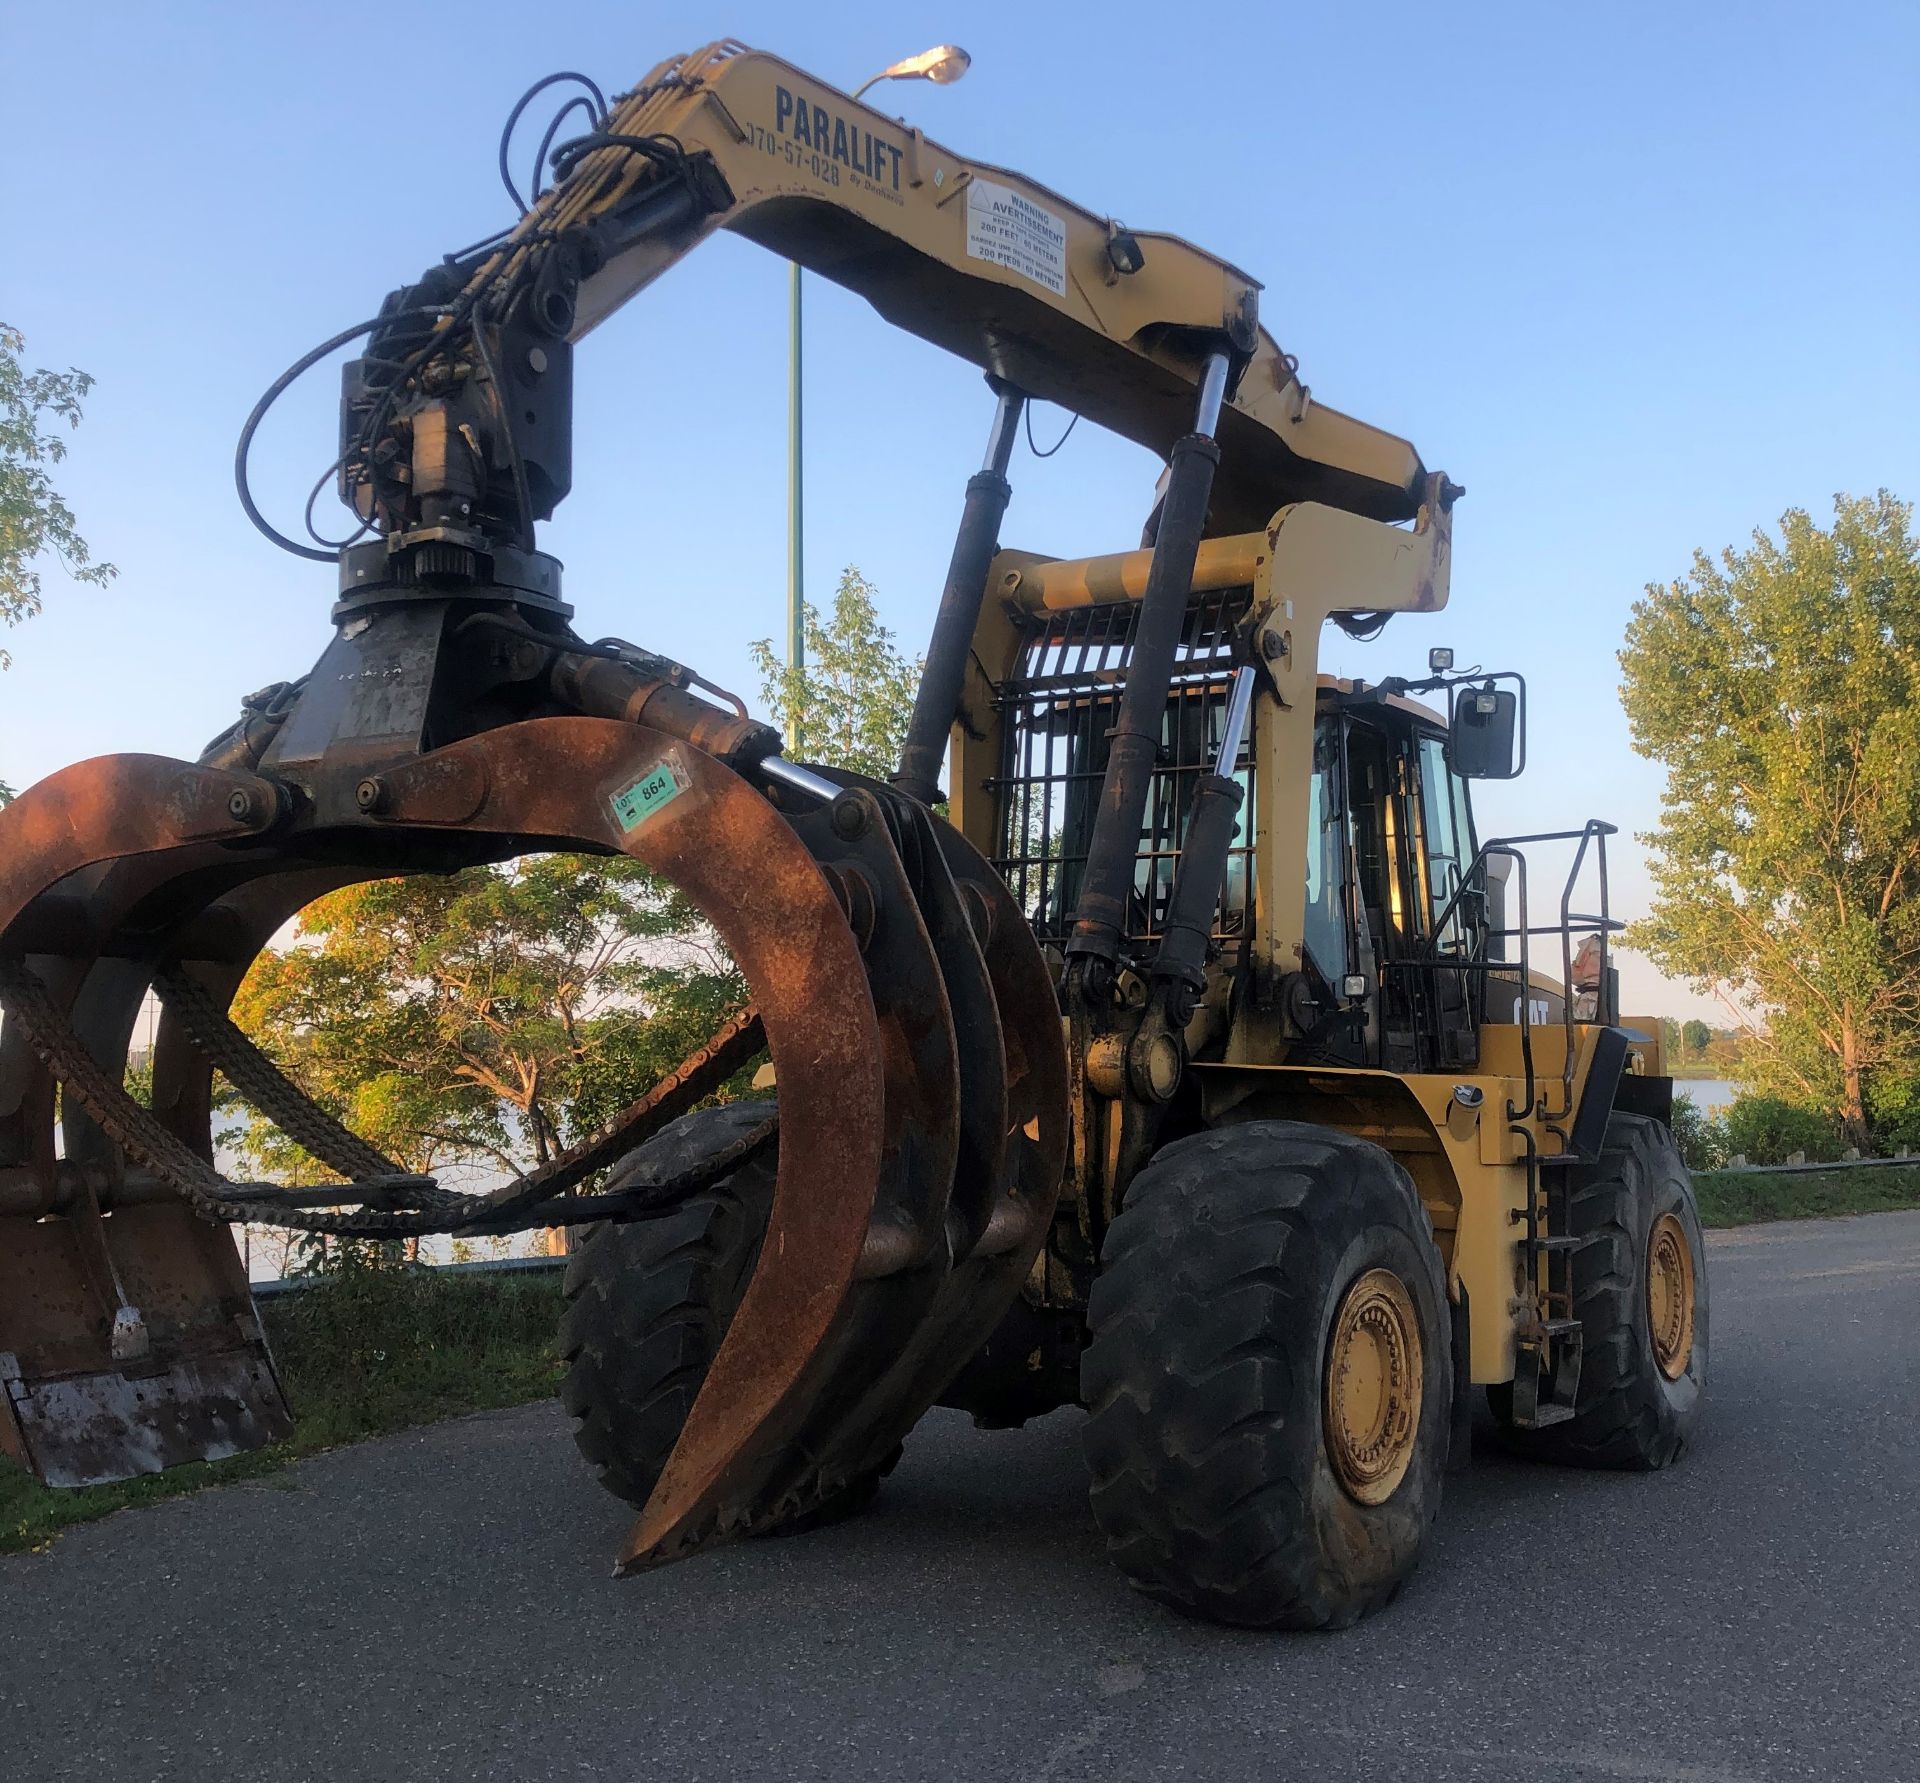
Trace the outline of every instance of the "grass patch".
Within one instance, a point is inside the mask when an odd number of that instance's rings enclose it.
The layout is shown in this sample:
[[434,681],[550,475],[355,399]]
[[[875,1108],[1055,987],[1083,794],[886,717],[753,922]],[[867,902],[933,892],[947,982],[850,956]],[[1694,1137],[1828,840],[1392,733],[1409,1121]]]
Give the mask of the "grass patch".
[[103,1486],[59,1491],[43,1487],[17,1466],[0,1458],[0,1553],[38,1549],[62,1528],[182,1493],[270,1474],[299,1458],[357,1440],[467,1412],[522,1403],[552,1393],[558,1373],[552,1346],[560,1309],[559,1281],[550,1275],[447,1276],[430,1270],[356,1270],[323,1279],[310,1289],[259,1303],[297,1424],[289,1440],[260,1451]]
[[1709,1228],[1729,1228],[1764,1222],[1920,1208],[1920,1165],[1894,1165],[1805,1174],[1780,1173],[1702,1172],[1694,1177],[1703,1224]]

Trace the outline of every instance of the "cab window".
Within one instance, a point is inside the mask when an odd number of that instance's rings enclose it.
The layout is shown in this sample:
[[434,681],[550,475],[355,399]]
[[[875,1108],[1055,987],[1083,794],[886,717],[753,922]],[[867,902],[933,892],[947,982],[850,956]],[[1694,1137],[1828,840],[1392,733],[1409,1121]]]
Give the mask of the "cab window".
[[[1421,794],[1421,814],[1425,845],[1429,924],[1437,918],[1455,894],[1473,858],[1474,846],[1465,786],[1448,771],[1442,738],[1421,736],[1418,746]],[[1457,917],[1439,939],[1443,947],[1460,942],[1460,928]]]
[[1337,774],[1339,751],[1339,717],[1320,717],[1315,727],[1314,766],[1309,792],[1306,901],[1303,940],[1313,966],[1328,984],[1336,986],[1349,969],[1344,900],[1344,813]]

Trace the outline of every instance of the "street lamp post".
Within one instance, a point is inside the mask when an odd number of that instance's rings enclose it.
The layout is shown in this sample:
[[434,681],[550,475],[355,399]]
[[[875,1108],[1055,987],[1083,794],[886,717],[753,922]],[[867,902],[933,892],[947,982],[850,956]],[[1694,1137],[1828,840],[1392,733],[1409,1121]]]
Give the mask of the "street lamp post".
[[798,261],[790,263],[790,314],[788,476],[788,565],[787,586],[788,662],[791,670],[785,728],[786,751],[797,760],[802,739],[797,677],[805,659],[803,575],[803,485],[802,454],[803,424],[802,319],[802,269]]
[[[803,421],[802,268],[797,261],[790,263],[789,429],[787,627],[789,668],[796,673],[805,666],[805,643],[803,553]],[[924,79],[940,85],[952,84],[967,72],[971,59],[966,51],[954,45],[939,45],[893,64],[860,85],[851,96],[857,100],[876,84],[888,80]],[[799,707],[790,703],[786,718],[785,737],[788,754],[798,757],[803,739]]]

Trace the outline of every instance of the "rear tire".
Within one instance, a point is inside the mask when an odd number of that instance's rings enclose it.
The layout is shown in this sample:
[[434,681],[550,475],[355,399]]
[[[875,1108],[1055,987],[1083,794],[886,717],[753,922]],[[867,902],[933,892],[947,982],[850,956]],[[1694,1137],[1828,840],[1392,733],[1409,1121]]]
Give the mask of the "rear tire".
[[[1335,1130],[1289,1121],[1261,1121],[1204,1132],[1166,1147],[1135,1179],[1107,1236],[1088,1311],[1091,1337],[1082,1372],[1092,1509],[1112,1556],[1139,1590],[1185,1613],[1223,1623],[1270,1628],[1342,1628],[1390,1600],[1412,1569],[1440,1503],[1450,1424],[1452,1362],[1445,1282],[1430,1226],[1410,1179],[1385,1150]],[[1377,1425],[1342,1412],[1356,1334],[1378,1329],[1394,1336]],[[1355,1476],[1377,1452],[1392,1460],[1368,1481]]]
[[[1582,1366],[1573,1419],[1535,1431],[1512,1426],[1510,1388],[1490,1387],[1487,1396],[1509,1447],[1530,1458],[1589,1468],[1652,1470],[1667,1466],[1682,1453],[1701,1417],[1709,1359],[1709,1305],[1703,1237],[1692,1182],[1668,1127],[1649,1117],[1615,1112],[1609,1120],[1601,1156],[1593,1165],[1581,1168],[1571,1196],[1572,1233],[1589,1241],[1573,1253],[1574,1311],[1582,1323]],[[1682,1310],[1675,1305],[1676,1268],[1684,1277],[1692,1305]]]
[[[753,1273],[769,1217],[776,1176],[775,1150],[769,1146],[662,1218],[592,1227],[568,1261],[559,1349],[566,1367],[559,1396],[574,1421],[575,1443],[606,1489],[636,1507],[645,1505],[674,1446]],[[679,1174],[737,1141],[770,1112],[766,1102],[740,1102],[694,1112],[672,1123],[620,1164],[607,1184]],[[849,1517],[869,1505],[898,1456],[898,1449],[880,1467],[852,1481],[821,1504],[765,1532],[795,1534]]]

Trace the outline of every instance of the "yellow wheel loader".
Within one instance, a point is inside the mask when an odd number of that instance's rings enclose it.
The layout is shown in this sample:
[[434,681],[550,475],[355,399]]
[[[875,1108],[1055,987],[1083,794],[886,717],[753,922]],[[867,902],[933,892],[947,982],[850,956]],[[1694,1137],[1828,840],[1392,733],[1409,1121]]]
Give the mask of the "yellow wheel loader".
[[[0,813],[0,1445],[53,1485],[105,1480],[273,1441],[290,1419],[230,1231],[243,1222],[377,1238],[582,1227],[566,1280],[564,1395],[586,1456],[640,1510],[623,1569],[857,1510],[933,1403],[1000,1425],[1083,1404],[1094,1516],[1131,1581],[1187,1613],[1256,1626],[1341,1626],[1390,1597],[1414,1563],[1480,1386],[1518,1449],[1583,1466],[1664,1466],[1697,1421],[1709,1354],[1705,1259],[1656,1036],[1617,1013],[1602,823],[1540,838],[1482,838],[1468,787],[1523,763],[1525,684],[1429,655],[1426,675],[1349,683],[1319,672],[1327,625],[1361,636],[1446,603],[1455,487],[1403,441],[1322,405],[1260,322],[1256,281],[1176,237],[1126,230],[1018,174],[972,162],[774,58],[726,41],[667,63],[611,102],[578,76],[555,77],[587,118],[511,229],[451,256],[283,375],[243,429],[237,480],[256,524],[336,576],[332,637],[309,674],[258,693],[197,762],[112,755],[54,774]],[[890,785],[785,757],[777,734],[692,670],[623,640],[586,641],[534,531],[569,490],[573,343],[718,228],[734,230],[867,297],[886,318],[980,365],[991,395],[982,468],[970,481],[904,750]],[[258,949],[310,898],[343,884],[562,849],[628,854],[687,891],[732,949],[753,1002],[610,1124],[531,1173],[475,1196],[407,1172],[332,1119],[231,1023],[226,1005]],[[1066,563],[1000,548],[1017,426],[1041,398],[1146,445],[1168,464],[1143,547]],[[246,453],[265,407],[301,372],[350,342],[335,473],[356,534],[310,545],[276,532],[251,499]],[[216,1071],[335,1174],[319,1189],[226,1180],[208,1122]],[[147,1102],[124,1089],[128,1035],[149,992],[163,1007]],[[713,1107],[713,1092],[765,1050],[775,1094]],[[1530,887],[1527,862],[1558,841],[1572,870]]]

